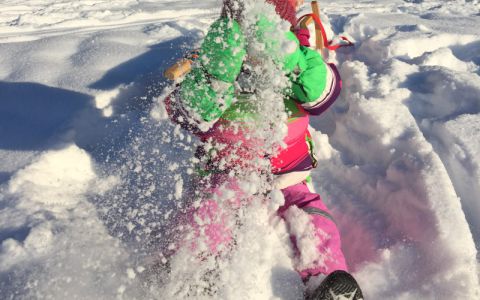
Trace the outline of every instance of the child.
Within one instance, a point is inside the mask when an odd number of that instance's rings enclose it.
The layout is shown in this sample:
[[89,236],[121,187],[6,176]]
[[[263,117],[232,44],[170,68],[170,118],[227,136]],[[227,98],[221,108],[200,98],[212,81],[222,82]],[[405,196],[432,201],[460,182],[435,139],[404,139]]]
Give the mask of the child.
[[[317,164],[313,154],[311,139],[308,129],[309,115],[319,115],[329,107],[340,93],[341,85],[340,76],[334,65],[325,63],[319,54],[308,47],[308,31],[296,28],[296,11],[304,0],[265,0],[275,6],[276,13],[283,19],[291,23],[297,36],[291,31],[286,32],[286,38],[296,44],[294,51],[284,56],[282,68],[290,80],[290,86],[283,99],[288,117],[287,123],[288,132],[283,141],[285,146],[274,156],[268,157],[274,177],[273,186],[282,191],[286,203],[276,212],[284,219],[291,230],[291,238],[294,243],[297,256],[295,267],[305,282],[312,276],[333,274],[324,282],[329,283],[332,278],[343,280],[350,279],[341,246],[339,233],[333,218],[319,196],[308,187],[307,183],[311,169]],[[241,88],[238,81],[246,71],[244,66],[250,58],[248,54],[248,42],[240,24],[243,18],[241,1],[233,0],[224,0],[222,15],[211,27],[200,49],[200,61],[185,78],[173,96],[166,100],[167,110],[172,120],[199,136],[208,147],[199,147],[196,156],[205,162],[204,169],[218,178],[238,168],[252,167],[249,163],[262,154],[250,150],[256,142],[244,137],[249,134],[249,130],[237,124],[248,123],[250,111],[248,99],[243,102],[237,90]],[[219,245],[230,241],[229,231],[217,222],[204,230],[208,236],[207,244],[212,251],[218,251]],[[218,205],[213,201],[206,201],[195,213],[197,218],[204,220],[221,219]],[[315,243],[304,240],[305,236],[295,236],[293,228],[300,218],[306,218],[310,223]],[[362,299],[361,292],[356,284],[344,290],[335,290],[330,283],[327,288],[338,294],[347,292],[357,294],[350,299]],[[242,147],[233,147],[238,141],[242,141]],[[209,155],[210,151],[213,146],[215,155]],[[259,21],[258,29],[263,30]],[[216,186],[210,182],[209,187]]]

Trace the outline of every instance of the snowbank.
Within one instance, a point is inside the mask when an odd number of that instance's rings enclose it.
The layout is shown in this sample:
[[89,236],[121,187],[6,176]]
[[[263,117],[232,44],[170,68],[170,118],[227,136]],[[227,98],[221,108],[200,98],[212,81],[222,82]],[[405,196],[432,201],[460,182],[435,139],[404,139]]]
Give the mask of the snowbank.
[[[377,14],[362,14],[352,17],[343,29],[358,41],[354,53],[340,53],[337,57],[340,61],[345,86],[343,96],[327,123],[318,123],[319,128],[336,128],[329,138],[330,143],[336,151],[333,159],[325,161],[316,174],[317,187],[328,195],[341,223],[347,255],[368,297],[375,299],[422,299],[477,298],[479,294],[477,250],[473,241],[478,241],[478,226],[469,210],[476,207],[466,193],[462,175],[475,173],[479,158],[468,159],[460,168],[458,159],[452,159],[453,149],[458,149],[461,141],[451,144],[454,127],[460,136],[470,135],[472,146],[477,139],[475,118],[479,111],[480,93],[477,58],[460,54],[478,42],[478,35],[472,34],[473,28],[454,34],[436,31],[451,26],[449,18],[440,14],[435,21],[404,14],[385,17]],[[476,189],[479,183],[474,179],[467,181]],[[415,21],[415,25],[409,26],[410,19]]]
[[111,237],[97,216],[96,208],[88,202],[87,197],[92,191],[103,192],[110,188],[114,181],[97,178],[90,156],[84,150],[72,145],[61,149],[44,152],[30,164],[13,175],[8,184],[2,188],[1,202],[4,207],[1,212],[2,241],[0,251],[0,273],[2,278],[0,288],[5,299],[29,298],[62,298],[68,295],[84,298],[107,298],[123,284],[127,286],[130,281],[122,266],[126,261],[127,256],[119,242]]

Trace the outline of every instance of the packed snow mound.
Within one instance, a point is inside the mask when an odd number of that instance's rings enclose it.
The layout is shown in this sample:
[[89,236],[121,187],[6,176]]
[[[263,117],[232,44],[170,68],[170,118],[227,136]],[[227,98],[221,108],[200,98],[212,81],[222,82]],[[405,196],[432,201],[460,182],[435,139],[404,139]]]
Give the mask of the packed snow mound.
[[[336,152],[335,158],[324,162],[324,166],[317,171],[317,188],[325,190],[341,219],[347,256],[358,273],[358,278],[365,290],[365,294],[373,299],[421,299],[478,298],[478,272],[477,251],[473,241],[478,245],[478,224],[468,211],[475,208],[472,197],[465,193],[465,175],[477,169],[478,159],[464,161],[462,166],[447,149],[459,148],[460,141],[448,145],[444,142],[453,134],[452,127],[464,132],[473,132],[477,126],[474,120],[480,110],[478,63],[478,54],[472,56],[471,47],[478,49],[478,34],[472,26],[460,33],[451,33],[451,20],[435,9],[436,19],[404,13],[396,15],[361,14],[350,18],[342,28],[357,40],[356,50],[352,53],[340,52],[336,58],[340,61],[344,84],[343,96],[324,128],[335,128],[329,139]],[[405,12],[417,11],[418,7],[403,7]],[[478,180],[468,180],[477,189]],[[385,287],[395,285],[395,293]],[[473,22],[467,18],[464,23]]]
[[95,174],[92,168],[90,156],[76,146],[71,146],[63,150],[48,152],[39,157],[37,161],[16,173],[9,182],[8,192],[17,195],[22,198],[28,199],[31,204],[36,203],[45,207],[54,206],[67,208],[75,206],[78,202],[76,198],[87,192],[89,187],[89,182],[95,178]]
[[2,275],[0,289],[6,298],[62,298],[66,293],[78,297],[102,297],[117,289],[120,283],[128,284],[128,274],[123,274],[111,282],[104,281],[101,285],[91,289],[99,275],[113,272],[118,269],[118,263],[125,259],[125,253],[120,244],[107,233],[103,224],[98,218],[95,208],[88,202],[87,197],[92,191],[105,192],[115,182],[111,179],[101,180],[96,174],[90,155],[76,146],[70,145],[62,149],[48,151],[40,155],[30,164],[13,175],[7,186],[2,187],[2,204],[9,204],[1,210],[2,241],[0,248],[0,271]]

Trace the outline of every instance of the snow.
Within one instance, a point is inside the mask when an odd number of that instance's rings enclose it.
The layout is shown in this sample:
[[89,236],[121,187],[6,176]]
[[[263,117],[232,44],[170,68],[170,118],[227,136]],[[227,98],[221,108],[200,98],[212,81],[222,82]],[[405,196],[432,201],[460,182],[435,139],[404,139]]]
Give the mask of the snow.
[[[122,299],[181,298],[194,288],[201,290],[205,273],[214,276],[216,294],[205,298],[232,299],[301,299],[304,287],[293,269],[293,256],[284,222],[271,213],[284,202],[278,191],[274,191],[267,206],[257,198],[239,211],[243,225],[235,231],[237,248],[227,259],[202,261],[182,251],[169,261],[163,256],[177,246],[169,240],[168,222],[185,203],[179,200],[187,196],[195,139],[169,124],[161,101],[173,88],[160,74],[187,50],[195,47],[219,13],[219,1],[144,1],[115,0],[43,1],[20,0],[0,2],[0,294],[6,299],[95,299]],[[480,202],[480,95],[480,4],[477,0],[371,1],[339,1],[319,1],[328,35],[343,34],[354,40],[356,46],[330,53],[328,59],[338,65],[345,86],[340,99],[326,114],[312,119],[319,166],[312,174],[314,186],[326,201],[341,230],[346,258],[367,299],[479,299]],[[241,188],[247,195],[262,189],[260,177],[251,176]],[[256,70],[270,79],[278,79],[273,68]],[[301,231],[303,219],[292,210]],[[265,90],[264,98],[275,94],[275,88]],[[267,101],[265,111],[277,111]],[[279,45],[287,52],[290,46],[286,43]],[[310,10],[306,4],[298,15]],[[272,80],[278,88],[284,83]],[[163,275],[170,268],[170,278]],[[256,7],[268,11],[268,6]]]
[[[301,254],[301,256],[295,259],[295,264],[298,269],[309,269],[321,266],[325,266],[325,262],[328,258],[328,253],[319,258],[316,254],[316,247],[319,243],[318,237],[314,235],[315,229],[309,218],[308,214],[295,206],[292,206],[286,211],[285,218],[290,227],[290,231],[296,238],[296,243],[298,250]],[[326,236],[326,233],[322,233],[321,236]]]

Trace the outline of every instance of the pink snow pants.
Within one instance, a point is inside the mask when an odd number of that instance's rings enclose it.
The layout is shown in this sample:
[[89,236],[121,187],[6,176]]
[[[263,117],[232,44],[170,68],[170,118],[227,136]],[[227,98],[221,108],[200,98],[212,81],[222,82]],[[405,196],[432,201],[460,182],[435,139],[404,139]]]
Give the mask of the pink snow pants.
[[[313,225],[313,231],[314,241],[316,241],[316,252],[319,259],[314,259],[313,264],[307,267],[296,266],[296,270],[303,279],[320,274],[328,274],[336,270],[347,270],[345,259],[341,247],[340,235],[336,225],[328,210],[318,194],[311,192],[305,183],[300,183],[281,190],[285,198],[285,204],[277,210],[278,215],[284,219],[290,232],[297,260],[302,260],[302,247],[298,247],[296,242],[299,237],[295,236],[290,229],[295,225],[295,220],[290,219],[285,217],[290,207],[295,206],[307,214],[308,217]],[[195,241],[193,247],[200,247],[203,251],[207,250],[211,253],[217,253],[227,248],[231,244],[232,240],[231,232],[227,223],[227,214],[224,209],[220,208],[217,202],[213,200],[204,200],[200,206],[192,215],[191,223],[195,233]],[[312,249],[306,249],[309,254],[311,257]],[[232,205],[236,205],[234,200]]]
[[[302,250],[307,250],[304,252],[311,252],[311,249],[302,249],[297,242],[299,237],[295,236],[293,228],[297,221],[285,217],[290,207],[295,206],[308,215],[313,226],[313,233],[316,243],[317,256],[312,266],[306,267],[297,266],[297,270],[303,279],[320,274],[328,274],[336,270],[341,270],[348,271],[341,245],[340,234],[333,218],[326,206],[319,195],[311,192],[304,182],[288,187],[282,190],[285,198],[285,205],[279,208],[277,213],[285,220],[290,231],[291,237],[296,255],[298,256],[299,260],[304,260]],[[309,258],[306,260],[310,261],[313,259]]]

